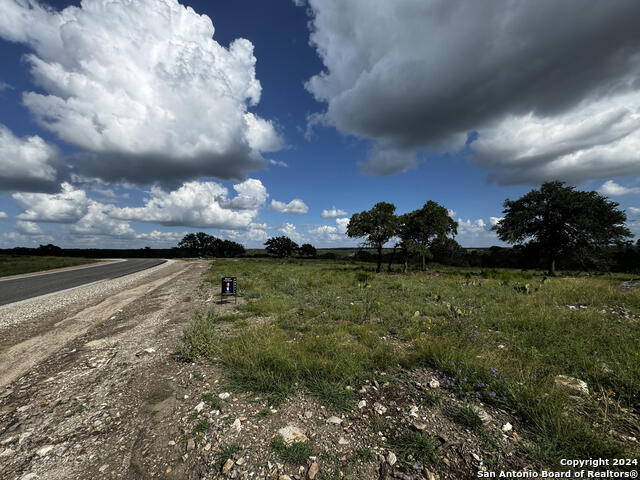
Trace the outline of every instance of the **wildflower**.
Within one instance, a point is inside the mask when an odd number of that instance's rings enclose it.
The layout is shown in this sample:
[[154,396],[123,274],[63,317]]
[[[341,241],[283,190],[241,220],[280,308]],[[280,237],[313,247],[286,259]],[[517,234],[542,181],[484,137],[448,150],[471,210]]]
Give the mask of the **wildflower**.
[[491,397],[496,397],[496,393],[492,391],[490,394]]

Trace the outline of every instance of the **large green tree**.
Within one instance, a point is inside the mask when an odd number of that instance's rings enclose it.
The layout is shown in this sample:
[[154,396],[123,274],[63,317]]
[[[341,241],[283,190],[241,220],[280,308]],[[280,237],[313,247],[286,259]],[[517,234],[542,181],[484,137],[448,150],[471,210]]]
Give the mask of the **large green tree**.
[[514,201],[507,199],[504,203],[504,218],[493,227],[502,241],[513,243],[524,243],[535,244],[546,257],[549,275],[555,275],[556,261],[569,252],[581,251],[595,253],[608,246],[623,242],[632,235],[625,225],[626,214],[617,208],[619,204],[608,199],[595,191],[579,191],[563,182],[555,181],[544,183],[539,190],[533,190]]
[[265,243],[267,252],[278,257],[282,258],[291,256],[298,248],[297,243],[285,236],[280,236],[269,238]]
[[191,233],[184,236],[182,240],[178,243],[178,248],[187,251],[189,255],[202,256],[231,257],[241,255],[245,253],[245,249],[243,245],[229,240],[222,240],[214,236],[209,235],[203,232]]
[[418,254],[421,258],[421,267],[424,271],[426,267],[426,259],[432,256],[430,249],[437,239],[449,238],[457,233],[457,223],[450,217],[447,209],[433,201],[428,201],[419,209],[408,213],[400,217],[397,235],[400,241],[399,245],[404,258],[404,270],[407,271],[409,255]]
[[395,214],[395,205],[385,202],[378,202],[372,209],[358,213],[353,214],[347,226],[347,235],[351,238],[359,238],[366,237],[364,244],[377,250],[378,255],[376,272],[380,272],[382,260],[382,247],[395,235],[398,222],[398,218]]

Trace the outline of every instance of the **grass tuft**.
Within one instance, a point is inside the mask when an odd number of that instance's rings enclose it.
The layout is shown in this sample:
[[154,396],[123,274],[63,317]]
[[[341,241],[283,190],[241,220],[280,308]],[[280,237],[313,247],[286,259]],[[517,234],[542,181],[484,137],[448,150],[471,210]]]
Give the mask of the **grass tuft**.
[[293,442],[288,445],[285,443],[282,437],[279,435],[272,439],[271,445],[271,449],[278,458],[285,463],[301,465],[306,463],[307,458],[313,455],[313,451],[308,442]]

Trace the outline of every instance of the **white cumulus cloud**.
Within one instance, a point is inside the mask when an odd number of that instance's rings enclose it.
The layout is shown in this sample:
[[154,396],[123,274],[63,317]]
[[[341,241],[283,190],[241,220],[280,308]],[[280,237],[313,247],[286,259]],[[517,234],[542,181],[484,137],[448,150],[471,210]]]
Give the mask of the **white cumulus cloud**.
[[5,211],[0,211],[0,219],[4,219],[8,218],[8,216]]
[[615,196],[631,194],[636,194],[640,193],[640,188],[636,187],[626,187],[617,183],[612,180],[608,180],[600,187],[599,192],[606,195]]
[[309,209],[307,205],[300,199],[292,199],[289,203],[285,203],[280,201],[274,200],[271,201],[270,208],[276,211],[281,213],[296,214],[306,214]]
[[341,209],[336,209],[334,206],[332,209],[328,210],[327,209],[323,210],[321,214],[322,218],[334,218],[343,217],[348,214],[347,213],[347,212]]
[[210,18],[172,0],[83,0],[80,7],[70,6],[61,11],[56,11],[33,0],[5,0],[0,18],[0,38],[29,45],[33,52],[25,57],[32,76],[41,89],[23,94],[23,102],[41,124],[66,141],[86,151],[74,158],[77,171],[108,180],[129,180],[143,185],[157,181],[170,184],[197,177],[241,178],[249,171],[266,165],[260,153],[280,149],[283,143],[273,123],[248,111],[260,101],[261,86],[255,75],[255,59],[251,42],[242,38],[234,40],[227,49],[214,39],[214,27]]
[[37,135],[20,138],[16,136],[5,126],[0,123],[0,190],[16,189],[23,190],[36,190],[53,186],[56,179],[56,170],[52,164],[58,156],[58,149],[45,141]]
[[153,187],[150,192],[150,197],[146,199],[142,207],[111,208],[110,216],[121,219],[155,223],[163,225],[180,225],[200,228],[243,229],[249,227],[258,213],[258,208],[262,206],[266,200],[267,196],[266,190],[260,181],[255,179],[249,179],[233,186],[238,195],[230,199],[228,189],[216,182],[187,182],[177,189],[172,191],[166,191],[158,187]]
[[34,222],[20,220],[16,222],[16,230],[20,233],[26,235],[42,235],[43,233],[42,229]]
[[88,211],[91,201],[82,190],[74,188],[71,184],[65,182],[61,186],[61,192],[54,194],[16,192],[12,196],[18,205],[23,209],[22,213],[18,214],[17,218],[21,220],[31,221],[65,223],[74,223],[84,216]]
[[307,239],[302,233],[298,232],[296,226],[290,223],[286,222],[278,229],[278,232],[287,237],[291,239],[295,242],[299,244],[299,245],[307,242]]

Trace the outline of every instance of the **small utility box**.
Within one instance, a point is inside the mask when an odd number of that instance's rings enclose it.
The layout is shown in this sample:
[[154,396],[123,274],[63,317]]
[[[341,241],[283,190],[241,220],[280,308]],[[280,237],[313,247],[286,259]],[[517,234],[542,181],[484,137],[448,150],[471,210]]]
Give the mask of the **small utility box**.
[[233,296],[236,304],[237,302],[237,277],[223,277],[221,283],[221,304],[224,300],[224,297]]

